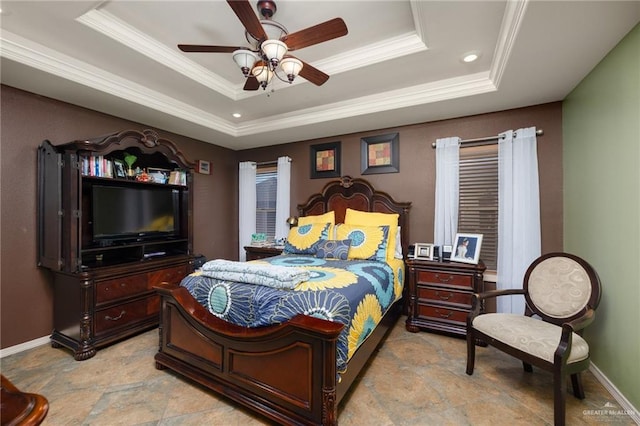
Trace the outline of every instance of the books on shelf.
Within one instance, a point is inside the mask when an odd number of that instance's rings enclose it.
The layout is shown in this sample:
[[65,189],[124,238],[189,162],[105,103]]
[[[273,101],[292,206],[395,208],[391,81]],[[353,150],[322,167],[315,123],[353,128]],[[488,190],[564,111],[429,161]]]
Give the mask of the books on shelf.
[[86,176],[90,176],[112,178],[114,177],[113,168],[113,164],[112,160],[100,155],[98,156],[94,156],[82,157],[81,168],[82,166],[82,174]]

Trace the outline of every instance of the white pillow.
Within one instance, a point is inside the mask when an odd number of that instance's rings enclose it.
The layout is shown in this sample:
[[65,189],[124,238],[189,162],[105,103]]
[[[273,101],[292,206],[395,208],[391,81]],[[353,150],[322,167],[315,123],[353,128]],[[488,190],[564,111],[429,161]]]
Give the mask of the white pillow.
[[402,247],[401,236],[401,227],[399,226],[397,227],[396,238],[396,242],[394,256],[395,259],[403,259]]

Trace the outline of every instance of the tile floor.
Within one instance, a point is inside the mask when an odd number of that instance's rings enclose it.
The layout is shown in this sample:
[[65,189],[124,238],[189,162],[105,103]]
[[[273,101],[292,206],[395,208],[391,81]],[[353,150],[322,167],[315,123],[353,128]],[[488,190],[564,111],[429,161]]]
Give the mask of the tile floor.
[[[535,368],[533,374],[524,373],[520,362],[492,348],[478,348],[474,376],[465,375],[466,345],[465,340],[423,332],[415,334],[405,331],[403,316],[377,354],[344,399],[339,412],[339,424],[347,425],[548,425],[553,423],[553,401],[550,374]],[[74,361],[69,351],[46,345],[3,358],[0,365],[3,374],[22,391],[43,394],[51,405],[44,425],[264,425],[270,423],[227,400],[167,370],[155,370],[153,357],[157,349],[158,333],[155,329],[98,351],[96,357],[80,362]],[[634,421],[629,416],[596,414],[592,411],[611,406],[621,407],[589,371],[582,375],[587,399],[580,401],[573,397],[569,390],[567,400],[567,425],[611,423],[634,425]]]

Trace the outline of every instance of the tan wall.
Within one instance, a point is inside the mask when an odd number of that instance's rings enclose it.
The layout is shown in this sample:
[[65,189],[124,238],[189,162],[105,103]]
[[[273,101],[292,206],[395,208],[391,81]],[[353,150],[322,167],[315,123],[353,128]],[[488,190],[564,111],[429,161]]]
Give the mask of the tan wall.
[[[52,291],[47,271],[36,267],[36,172],[37,147],[45,138],[56,144],[79,139],[96,137],[127,129],[145,130],[146,126],[39,96],[2,85],[1,90],[1,227],[1,268],[0,272],[1,322],[0,327],[1,347],[5,348],[48,335],[52,329]],[[236,255],[234,242],[236,225],[234,220],[237,202],[236,177],[237,163],[235,152],[154,128],[163,137],[172,140],[190,161],[202,159],[211,161],[212,175],[194,175],[194,221],[197,231],[194,236],[194,251],[210,257],[230,257]]]
[[[263,148],[239,151],[239,161],[271,161],[282,155],[287,155],[292,158],[292,192],[291,213],[295,214],[297,204],[304,203],[311,193],[319,192],[330,179],[310,179],[310,146],[314,144],[341,141],[341,175],[367,179],[378,189],[389,193],[398,201],[412,201],[412,208],[410,214],[410,242],[433,242],[435,178],[435,152],[431,144],[439,137],[458,136],[464,139],[495,135],[506,130],[534,126],[544,130],[544,136],[538,137],[538,153],[540,172],[542,235],[542,251],[547,252],[562,249],[562,104],[557,102],[537,106],[409,126],[353,134]],[[399,131],[400,172],[391,174],[361,175],[360,162],[360,138],[384,134]]]

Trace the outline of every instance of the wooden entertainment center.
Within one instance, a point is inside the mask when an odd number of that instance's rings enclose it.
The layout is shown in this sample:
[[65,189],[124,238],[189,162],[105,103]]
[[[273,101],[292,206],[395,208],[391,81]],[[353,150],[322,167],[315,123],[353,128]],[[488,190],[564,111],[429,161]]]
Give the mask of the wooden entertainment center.
[[[46,140],[38,149],[38,266],[51,270],[54,302],[54,329],[51,336],[52,346],[72,349],[75,360],[85,360],[94,356],[96,349],[158,325],[159,319],[159,298],[153,287],[161,283],[176,284],[193,269],[192,236],[193,199],[192,182],[192,165],[170,140],[162,139],[152,130],[128,130],[96,139],[75,141],[55,146]],[[138,174],[124,168],[124,156],[134,159]]]

